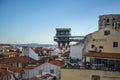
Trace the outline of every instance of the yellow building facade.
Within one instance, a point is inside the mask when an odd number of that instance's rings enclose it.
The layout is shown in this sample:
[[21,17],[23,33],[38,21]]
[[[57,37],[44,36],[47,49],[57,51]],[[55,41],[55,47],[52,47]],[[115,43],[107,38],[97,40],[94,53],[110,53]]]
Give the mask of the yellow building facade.
[[86,46],[88,46],[86,48],[86,52],[87,52],[91,51],[93,47],[91,46],[94,46],[95,47],[97,51],[95,52],[99,52],[114,53],[120,53],[120,32],[117,31],[109,27],[104,27],[106,28],[103,28],[91,34],[91,38]]
[[110,14],[106,15],[100,15],[99,17],[98,26],[99,30],[96,30],[98,31],[92,33],[87,36],[88,37],[90,38],[86,40],[88,41],[85,43],[85,48],[84,53],[88,52],[93,49],[96,50],[98,51],[96,52],[98,52],[102,51],[100,52],[113,53],[120,53],[120,48],[119,50],[120,46],[120,14]]
[[105,71],[97,70],[88,70],[74,69],[62,69],[61,72],[61,80],[120,80],[120,72]]

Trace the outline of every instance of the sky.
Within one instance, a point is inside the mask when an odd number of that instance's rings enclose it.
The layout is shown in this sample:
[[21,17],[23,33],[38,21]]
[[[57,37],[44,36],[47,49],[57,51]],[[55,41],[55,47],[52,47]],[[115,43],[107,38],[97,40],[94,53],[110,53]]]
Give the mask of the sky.
[[46,44],[55,44],[57,43],[53,41],[53,37],[54,37],[56,33],[55,29],[58,28],[71,28],[71,34],[74,36],[84,36],[97,30],[98,30],[98,20],[100,15],[109,14],[120,14],[120,0],[0,0],[0,43],[15,44],[35,43]]

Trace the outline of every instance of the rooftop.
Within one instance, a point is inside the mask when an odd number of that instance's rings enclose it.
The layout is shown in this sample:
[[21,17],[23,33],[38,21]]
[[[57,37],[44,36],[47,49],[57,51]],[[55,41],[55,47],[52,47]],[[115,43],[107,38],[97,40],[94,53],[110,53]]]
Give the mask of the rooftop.
[[120,16],[120,14],[107,14],[103,15],[98,16],[100,17],[107,16]]
[[0,67],[0,77],[12,74],[12,73],[4,69],[1,69]]
[[12,66],[8,64],[1,64],[0,68],[3,69],[8,69],[10,71],[14,72],[18,72],[22,74],[24,73],[24,70],[21,68],[17,68],[19,67]]
[[0,46],[12,46],[9,44],[0,44]]
[[30,62],[34,62],[36,61],[26,56],[20,56],[18,57],[13,57],[0,59],[0,63],[10,63],[17,62],[22,63],[26,63],[30,61]]
[[36,77],[34,77],[29,80],[40,80]]
[[71,28],[56,28],[56,30],[71,30]]
[[59,60],[52,60],[54,61],[50,61],[49,63],[57,66],[63,67],[64,66],[64,62]]

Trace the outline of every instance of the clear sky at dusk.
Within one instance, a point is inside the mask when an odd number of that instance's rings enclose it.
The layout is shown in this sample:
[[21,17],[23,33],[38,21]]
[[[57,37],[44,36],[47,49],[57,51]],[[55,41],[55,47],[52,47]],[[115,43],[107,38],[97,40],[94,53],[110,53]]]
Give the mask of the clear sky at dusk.
[[72,35],[83,36],[92,32],[96,31],[98,28],[98,19],[99,15],[108,14],[120,14],[120,0],[0,0],[0,43],[43,43],[43,44],[46,43],[54,44],[55,43],[53,40],[53,36],[55,36],[55,28],[71,28],[72,30]]

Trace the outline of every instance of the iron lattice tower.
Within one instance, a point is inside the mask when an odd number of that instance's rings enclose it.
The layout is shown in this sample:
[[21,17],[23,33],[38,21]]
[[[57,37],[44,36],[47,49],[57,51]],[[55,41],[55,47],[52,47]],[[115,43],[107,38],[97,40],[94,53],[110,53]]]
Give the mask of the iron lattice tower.
[[56,28],[56,36],[54,38],[54,42],[55,40],[58,44],[58,46],[69,46],[71,33],[71,28]]

